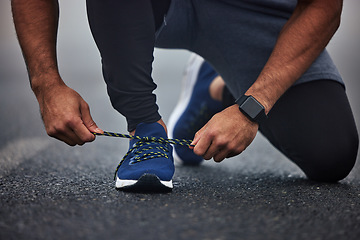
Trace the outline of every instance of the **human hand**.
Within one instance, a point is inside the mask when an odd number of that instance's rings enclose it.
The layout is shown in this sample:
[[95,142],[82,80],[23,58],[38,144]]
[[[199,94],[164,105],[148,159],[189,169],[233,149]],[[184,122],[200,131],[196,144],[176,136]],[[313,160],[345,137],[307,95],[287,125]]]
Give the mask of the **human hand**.
[[206,125],[197,132],[192,144],[196,146],[193,149],[195,154],[202,156],[207,160],[213,158],[215,162],[220,162],[226,158],[234,156],[239,154],[247,148],[255,137],[258,129],[258,124],[250,121],[246,116],[241,113],[237,105],[234,105],[227,108],[221,112],[213,116]]
[[77,92],[63,84],[52,86],[47,88],[47,89],[36,94],[40,106],[40,110],[47,134],[50,136],[62,141],[71,146],[80,145],[95,140],[95,136],[90,132],[95,132],[102,133],[103,131],[97,127],[90,114],[89,106]]

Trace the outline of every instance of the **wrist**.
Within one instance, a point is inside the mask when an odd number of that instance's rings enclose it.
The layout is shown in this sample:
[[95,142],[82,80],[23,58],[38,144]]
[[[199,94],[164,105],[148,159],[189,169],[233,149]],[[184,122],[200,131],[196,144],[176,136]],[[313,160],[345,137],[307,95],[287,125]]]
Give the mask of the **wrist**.
[[42,94],[52,88],[56,87],[60,87],[65,85],[65,84],[62,80],[59,75],[54,75],[56,76],[46,76],[32,77],[30,80],[31,88],[37,98],[38,97],[42,95]]

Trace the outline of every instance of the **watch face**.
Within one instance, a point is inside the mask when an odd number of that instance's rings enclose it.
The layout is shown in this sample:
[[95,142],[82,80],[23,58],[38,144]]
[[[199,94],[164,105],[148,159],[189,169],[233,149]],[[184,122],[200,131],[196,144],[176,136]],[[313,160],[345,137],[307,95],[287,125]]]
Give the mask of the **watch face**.
[[256,101],[257,100],[252,97],[253,96],[249,96],[243,103],[244,104],[241,104],[240,108],[249,115],[250,118],[255,119],[262,110],[264,110],[264,109],[261,104]]

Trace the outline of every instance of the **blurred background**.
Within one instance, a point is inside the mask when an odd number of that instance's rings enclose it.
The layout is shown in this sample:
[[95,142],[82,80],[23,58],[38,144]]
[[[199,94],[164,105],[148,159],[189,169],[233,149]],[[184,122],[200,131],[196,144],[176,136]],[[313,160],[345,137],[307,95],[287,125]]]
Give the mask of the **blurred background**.
[[[102,79],[99,54],[92,38],[87,22],[85,0],[64,0],[60,2],[61,12],[58,43],[58,55],[61,74],[66,83],[79,92],[91,106],[93,116],[96,122],[97,116],[108,113],[110,121],[96,123],[105,129],[117,129],[124,131],[126,127],[118,127],[124,124],[124,119],[116,114],[108,103],[106,106],[96,106],[97,98],[107,98],[105,85]],[[356,123],[360,122],[360,104],[358,91],[360,84],[358,79],[360,75],[360,27],[360,16],[357,12],[360,8],[360,0],[345,0],[341,26],[329,45],[328,49],[339,69],[347,86],[347,91],[356,119]],[[12,90],[14,99],[21,97],[36,110],[36,101],[30,90],[25,67],[13,25],[9,0],[1,0],[0,5],[0,71],[1,93]],[[190,52],[182,50],[155,50],[154,77],[158,85],[157,94],[161,113],[166,121],[178,99],[182,73]],[[2,103],[14,100],[1,94],[0,113],[2,118],[14,110],[8,109],[11,105]],[[96,94],[83,86],[93,84]],[[41,120],[37,114],[32,120]],[[170,88],[174,89],[173,93],[166,90]]]
[[[115,235],[126,239],[140,239],[147,235],[152,239],[232,239],[240,237],[247,239],[359,239],[360,219],[359,195],[360,191],[360,158],[358,154],[357,165],[346,179],[339,184],[321,184],[307,181],[299,168],[279,153],[259,134],[249,148],[235,159],[218,164],[208,161],[200,168],[191,168],[177,165],[174,180],[175,189],[172,194],[157,195],[129,194],[113,190],[113,170],[128,148],[128,141],[99,137],[94,143],[72,148],[46,135],[39,112],[37,102],[30,88],[25,66],[13,26],[9,0],[0,0],[0,211],[0,239],[46,239],[49,235],[54,239],[113,239]],[[90,106],[92,115],[99,127],[109,131],[126,132],[125,119],[112,109],[102,77],[99,53],[91,36],[87,22],[85,0],[60,0],[61,13],[58,43],[58,53],[60,72],[66,83],[80,93]],[[360,0],[345,0],[341,26],[328,48],[347,86],[347,91],[359,130],[360,124],[359,78],[360,74]],[[154,77],[158,86],[156,91],[162,117],[167,121],[179,98],[183,71],[190,54],[183,50],[160,50],[155,50]]]

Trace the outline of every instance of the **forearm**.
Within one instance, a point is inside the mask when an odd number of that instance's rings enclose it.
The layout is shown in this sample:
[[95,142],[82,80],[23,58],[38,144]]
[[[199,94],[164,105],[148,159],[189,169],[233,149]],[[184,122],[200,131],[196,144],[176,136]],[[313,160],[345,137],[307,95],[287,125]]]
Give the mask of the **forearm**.
[[300,1],[293,14],[280,33],[278,39],[271,55],[255,83],[247,90],[246,95],[252,95],[264,105],[267,113],[286,90],[305,72],[324,49],[336,31],[339,25],[342,6],[342,0],[331,1],[323,0],[315,0],[313,1]]
[[32,88],[35,94],[51,85],[61,83],[63,83],[59,75],[58,70],[56,52],[56,43],[59,13],[58,2],[55,0],[12,0],[12,8],[15,27],[26,64]]
[[89,106],[76,91],[66,86],[60,77],[57,64],[56,47],[57,32],[59,15],[59,9],[57,0],[12,0],[12,8],[14,21],[19,42],[25,59],[32,88],[38,100],[43,121],[48,135],[60,140],[72,146],[77,144],[81,145],[87,142],[93,141],[96,137],[90,132],[103,132],[97,127],[90,114]]

